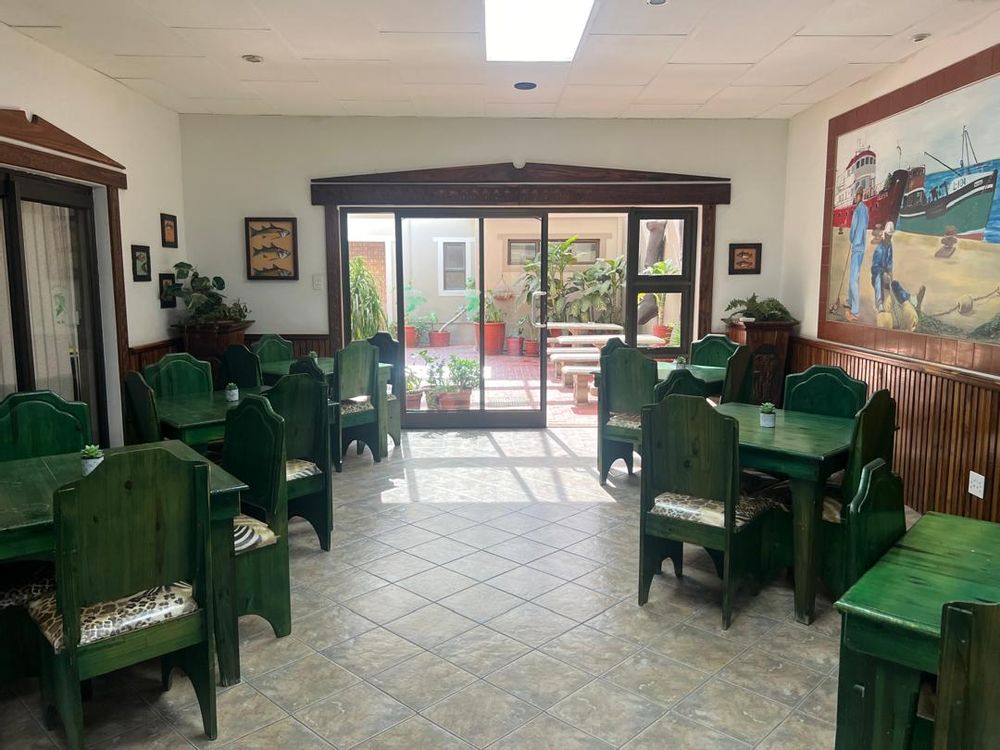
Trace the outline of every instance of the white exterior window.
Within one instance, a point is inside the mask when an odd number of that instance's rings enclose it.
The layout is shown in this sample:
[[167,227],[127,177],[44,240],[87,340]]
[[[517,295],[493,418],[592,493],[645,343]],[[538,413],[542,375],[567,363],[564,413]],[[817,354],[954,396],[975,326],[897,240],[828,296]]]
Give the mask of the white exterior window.
[[434,238],[437,245],[438,271],[438,295],[443,296],[464,296],[467,280],[472,277],[472,238]]

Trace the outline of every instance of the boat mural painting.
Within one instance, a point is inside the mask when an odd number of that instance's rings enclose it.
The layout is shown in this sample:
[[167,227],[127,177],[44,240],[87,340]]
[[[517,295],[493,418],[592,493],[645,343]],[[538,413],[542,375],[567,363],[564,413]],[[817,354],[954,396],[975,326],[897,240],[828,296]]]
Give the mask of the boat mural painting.
[[838,166],[830,208],[832,220],[825,320],[1000,345],[1000,207],[996,187],[1000,160],[1000,76],[992,76],[838,136],[834,161]]

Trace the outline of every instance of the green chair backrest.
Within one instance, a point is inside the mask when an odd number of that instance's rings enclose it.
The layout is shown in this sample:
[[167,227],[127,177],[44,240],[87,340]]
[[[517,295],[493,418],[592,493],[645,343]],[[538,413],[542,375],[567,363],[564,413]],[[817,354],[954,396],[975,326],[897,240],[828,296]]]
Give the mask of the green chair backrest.
[[352,342],[335,354],[335,381],[333,398],[337,401],[366,396],[376,399],[379,349],[367,342],[362,340]]
[[251,349],[258,357],[260,362],[264,363],[268,362],[292,360],[294,357],[294,348],[292,342],[276,334],[265,334],[252,345]]
[[686,369],[675,370],[664,380],[657,383],[653,392],[653,402],[659,402],[671,395],[705,396],[705,390],[703,382]]
[[701,396],[671,395],[662,401],[643,407],[641,414],[642,423],[643,497],[650,506],[642,509],[648,511],[655,496],[664,490],[722,501],[726,504],[726,529],[731,532],[735,521],[735,509],[739,494],[739,426],[735,419],[721,414]]
[[4,461],[74,452],[78,451],[91,442],[91,424],[89,408],[86,403],[67,401],[51,390],[10,393],[0,404],[0,460]]
[[247,388],[258,387],[263,383],[259,357],[243,345],[231,345],[224,352],[222,358],[223,379],[226,383],[233,382],[240,388]]
[[287,523],[287,504],[285,461],[285,422],[274,410],[266,398],[254,394],[243,398],[237,407],[227,412],[222,462],[224,469],[249,485],[249,491],[241,494],[241,502],[251,504],[262,510],[269,525],[276,521],[280,524],[282,517]]
[[157,442],[162,440],[162,435],[154,391],[137,371],[129,371],[125,377],[123,385],[124,396],[123,401],[126,431],[126,445]]
[[846,555],[845,588],[849,588],[901,538],[906,531],[902,480],[892,472],[887,463],[879,457],[863,467],[857,492],[846,508]]
[[850,502],[857,492],[864,467],[877,458],[882,459],[891,472],[893,462],[896,410],[896,405],[886,389],[881,389],[873,394],[857,413],[853,430],[847,465],[842,484],[842,496],[845,503]]
[[312,357],[308,356],[303,356],[294,361],[289,368],[289,374],[304,374],[308,375],[313,379],[325,384],[325,374]]
[[952,602],[942,607],[941,640],[934,735],[934,750],[994,750],[1000,740],[1000,673],[997,667],[997,656],[1000,652],[1000,603]]
[[390,380],[393,393],[400,397],[405,391],[405,367],[402,354],[402,348],[399,342],[393,338],[388,332],[380,331],[370,337],[367,341],[378,349],[378,363],[390,364],[393,368]]
[[203,607],[211,607],[209,548],[209,469],[206,462],[182,460],[163,448],[153,447],[109,455],[89,476],[73,481],[53,493],[53,515],[58,608],[63,616],[65,642],[71,650],[79,643],[79,610],[83,607],[120,598],[163,585],[185,580],[194,586],[196,598]]
[[608,413],[639,413],[642,407],[654,400],[654,390],[658,379],[656,363],[637,348],[628,346],[619,339],[613,337],[600,351],[600,367],[601,379],[599,391],[599,402],[602,408],[601,419],[606,421]]
[[709,334],[698,340],[692,342],[690,363],[695,365],[725,367],[729,358],[736,350],[739,344],[722,334]]
[[324,384],[307,375],[299,373],[284,376],[266,393],[266,397],[277,414],[283,418],[285,426],[285,450],[287,459],[306,459],[322,467],[329,463],[329,454],[324,458],[323,444],[328,445],[328,438],[324,443],[323,436],[329,435],[328,402]]
[[166,355],[157,362],[146,366],[143,372],[145,379],[157,396],[162,397],[213,392],[213,384],[211,367],[209,363],[195,358],[187,353],[173,353]]
[[840,367],[813,365],[803,372],[788,375],[785,380],[784,400],[783,405],[784,409],[828,416],[853,417],[864,403],[868,386],[862,381],[852,378]]
[[751,348],[745,345],[739,345],[726,362],[726,372],[724,380],[720,403],[750,403],[752,396],[753,372],[753,354]]

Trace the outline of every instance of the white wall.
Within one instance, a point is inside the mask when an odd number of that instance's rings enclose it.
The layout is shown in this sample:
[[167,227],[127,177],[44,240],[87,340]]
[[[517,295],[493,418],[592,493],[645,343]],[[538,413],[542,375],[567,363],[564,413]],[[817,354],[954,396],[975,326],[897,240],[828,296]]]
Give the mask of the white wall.
[[[204,270],[225,276],[231,292],[248,303],[257,322],[253,330],[292,333],[327,332],[326,291],[313,290],[313,275],[320,275],[325,286],[324,211],[310,204],[309,179],[326,176],[483,163],[531,161],[640,169],[728,177],[733,179],[732,204],[718,208],[713,321],[717,329],[727,300],[755,291],[775,295],[780,289],[785,176],[786,121],[760,120],[499,120],[471,119],[265,117],[181,115],[187,234],[193,257]],[[297,216],[299,229],[300,282],[247,282],[245,276],[243,229],[244,216]],[[727,276],[727,244],[738,241],[764,243],[762,276]]]
[[935,43],[932,37],[920,51],[901,64],[888,69],[813,107],[793,118],[789,124],[786,180],[783,270],[780,288],[783,300],[802,321],[800,334],[816,337],[818,325],[818,303],[824,203],[826,151],[829,119],[996,44],[1000,36],[1000,13],[995,13],[970,31]]

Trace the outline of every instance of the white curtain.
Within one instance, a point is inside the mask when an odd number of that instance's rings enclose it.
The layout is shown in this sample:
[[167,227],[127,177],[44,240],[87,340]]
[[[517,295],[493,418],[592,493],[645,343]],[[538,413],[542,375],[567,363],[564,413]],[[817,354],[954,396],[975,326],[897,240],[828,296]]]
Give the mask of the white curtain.
[[78,274],[74,268],[69,208],[22,201],[21,208],[26,275],[36,388],[52,390],[68,399],[74,398],[71,353],[76,352],[78,307],[76,285]]
[[13,334],[13,323],[10,304],[8,272],[5,239],[5,228],[3,214],[0,210],[0,398],[17,390],[15,356]]

